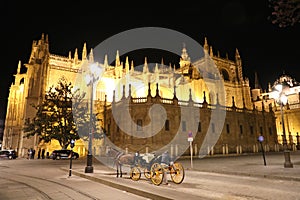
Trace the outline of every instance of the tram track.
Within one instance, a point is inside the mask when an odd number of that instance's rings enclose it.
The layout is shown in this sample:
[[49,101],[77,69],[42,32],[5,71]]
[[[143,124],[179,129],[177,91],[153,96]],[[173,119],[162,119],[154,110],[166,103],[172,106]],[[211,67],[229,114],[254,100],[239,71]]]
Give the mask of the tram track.
[[31,189],[32,189],[38,193],[42,195],[42,197],[43,197],[46,199],[50,200],[54,199],[52,198],[47,194],[41,190],[36,187],[33,186],[29,184],[25,183],[24,182],[15,180],[10,178],[3,177],[0,179],[4,179],[10,181],[14,183],[17,183],[25,186]]
[[[11,174],[10,178],[2,176],[2,179],[23,185],[29,189],[35,190],[37,194],[40,194],[40,197],[44,199],[52,200],[53,199],[58,199],[54,196],[59,196],[64,195],[72,199],[84,199],[99,200],[99,198],[93,196],[76,188],[69,185],[67,185],[57,181],[51,180],[44,178],[37,177],[29,175],[19,174]],[[54,190],[50,188],[55,188],[55,190]]]

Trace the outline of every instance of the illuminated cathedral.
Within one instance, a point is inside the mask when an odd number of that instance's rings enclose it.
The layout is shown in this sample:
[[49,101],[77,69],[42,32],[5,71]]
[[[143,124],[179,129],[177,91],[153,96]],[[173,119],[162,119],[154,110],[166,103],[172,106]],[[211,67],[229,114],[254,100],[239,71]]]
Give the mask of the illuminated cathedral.
[[[93,49],[87,50],[86,44],[84,43],[80,60],[77,49],[67,56],[56,55],[49,52],[49,41],[47,35],[43,35],[38,41],[33,41],[29,61],[23,65],[19,61],[15,78],[10,88],[5,123],[3,143],[3,148],[16,149],[20,157],[25,157],[28,148],[45,149],[48,153],[60,146],[54,141],[49,144],[42,143],[37,136],[25,139],[23,129],[25,121],[34,117],[36,111],[30,104],[39,104],[43,99],[47,90],[52,86],[57,84],[58,80],[62,77],[75,84],[84,67],[95,64],[102,69],[102,73],[93,96],[95,102],[94,110],[100,113],[101,126],[107,131],[107,139],[119,147],[134,151],[138,150],[143,151],[159,148],[169,143],[179,131],[181,135],[177,143],[186,142],[186,136],[192,127],[194,134],[193,147],[195,152],[206,151],[207,154],[224,154],[250,152],[258,152],[258,144],[257,137],[262,134],[265,138],[265,146],[267,151],[279,151],[281,138],[276,118],[275,103],[265,101],[262,92],[256,88],[250,89],[248,78],[243,76],[242,61],[238,50],[236,49],[234,60],[221,57],[219,53],[215,55],[211,46],[209,46],[206,37],[203,46],[203,57],[196,61],[191,61],[188,52],[188,47],[183,46],[178,68],[173,65],[166,65],[162,62],[150,67],[146,55],[142,69],[136,69],[134,61],[127,57],[124,61],[119,58],[121,52],[117,51],[114,65],[109,64],[107,56],[103,55],[103,62],[95,62]],[[155,103],[165,109],[164,116],[157,114],[157,123],[160,128],[148,127],[149,131],[157,132],[149,137],[139,137],[139,134],[145,134],[145,130],[150,122],[149,112]],[[210,119],[214,110],[222,108],[226,113],[220,127],[217,122],[211,123]],[[213,134],[219,131],[220,133],[214,145],[201,148],[208,133]],[[78,141],[74,149],[81,155],[86,155],[87,151],[83,141]],[[94,154],[101,154],[103,150],[103,142],[94,142],[93,150]],[[217,71],[209,71],[208,75],[202,74],[208,71],[200,71],[211,61],[216,67]],[[191,120],[191,116],[179,114],[184,110],[192,107],[196,120]],[[128,105],[130,111],[128,116],[121,112],[114,113],[114,110],[122,109],[124,102]],[[133,123],[129,126],[124,118],[130,116]],[[21,67],[26,66],[26,72],[21,74]],[[220,90],[215,82],[222,85],[224,89]],[[297,126],[293,132],[299,131]]]

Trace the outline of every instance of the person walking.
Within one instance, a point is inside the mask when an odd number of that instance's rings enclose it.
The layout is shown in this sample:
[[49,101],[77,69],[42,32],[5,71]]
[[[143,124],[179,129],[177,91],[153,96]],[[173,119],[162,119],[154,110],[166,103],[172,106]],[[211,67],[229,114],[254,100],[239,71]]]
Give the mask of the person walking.
[[32,159],[34,159],[35,155],[35,149],[32,149]]
[[32,148],[28,149],[28,159],[31,159],[32,157],[32,149],[30,149]]
[[42,149],[42,156],[41,154],[43,160],[45,157],[45,149]]
[[38,157],[36,158],[40,159],[41,157],[41,149],[39,147],[38,153]]

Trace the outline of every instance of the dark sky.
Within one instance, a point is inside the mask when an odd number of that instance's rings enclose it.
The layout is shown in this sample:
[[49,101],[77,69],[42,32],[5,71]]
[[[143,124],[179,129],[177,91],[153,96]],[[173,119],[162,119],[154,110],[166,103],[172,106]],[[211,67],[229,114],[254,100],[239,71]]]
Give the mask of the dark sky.
[[87,1],[78,2],[74,1],[67,3],[47,1],[42,4],[35,4],[29,5],[28,2],[20,3],[14,1],[1,3],[1,44],[2,49],[1,58],[1,103],[0,118],[4,118],[9,88],[17,69],[18,60],[21,60],[22,64],[27,63],[30,55],[32,41],[40,39],[42,33],[49,34],[50,52],[54,54],[68,56],[69,51],[74,52],[76,47],[80,52],[85,41],[88,49],[95,47],[104,40],[116,34],[129,29],[150,26],[169,28],[180,32],[190,37],[203,45],[204,37],[208,37],[208,43],[213,46],[214,52],[219,51],[222,58],[228,53],[230,59],[234,59],[234,52],[237,47],[242,59],[244,77],[250,78],[250,85],[254,87],[254,73],[257,72],[262,89],[266,89],[269,82],[273,83],[283,72],[300,81],[299,59],[300,55],[299,46],[300,24],[291,27],[281,28],[267,20],[273,10],[268,7],[268,1],[260,0],[247,1],[243,0],[234,0],[224,1],[210,0],[206,1],[174,1],[170,4],[165,1],[136,1],[139,3],[133,3],[113,1],[107,2],[95,1],[95,4]]

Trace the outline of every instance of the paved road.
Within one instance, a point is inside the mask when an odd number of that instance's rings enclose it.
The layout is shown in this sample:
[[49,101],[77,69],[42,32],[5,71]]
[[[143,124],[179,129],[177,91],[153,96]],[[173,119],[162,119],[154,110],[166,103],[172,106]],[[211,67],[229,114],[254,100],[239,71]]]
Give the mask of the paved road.
[[[184,165],[185,171],[185,177],[184,182],[178,185],[169,180],[170,184],[169,186],[164,185],[156,186],[144,179],[137,181],[130,180],[128,175],[124,175],[123,178],[115,178],[115,170],[106,167],[96,160],[93,161],[94,173],[84,173],[86,162],[85,158],[73,161],[72,176],[68,177],[69,171],[69,160],[63,160],[58,161],[48,160],[28,160],[24,159],[12,160],[0,160],[0,199],[16,200],[17,199],[86,199],[273,199],[281,199],[290,200],[300,199],[300,152],[291,152],[291,159],[294,165],[293,168],[283,168],[284,158],[283,153],[266,153],[267,166],[264,166],[261,154],[251,155],[233,156],[225,157],[221,156],[209,157],[201,159],[193,158],[193,169],[190,168],[191,164],[189,158],[177,160]],[[22,175],[16,177],[17,173]]]
[[[118,199],[133,200],[131,199],[143,200],[148,199],[141,196],[138,196],[131,193],[127,193],[121,190],[105,185],[78,176],[74,176],[69,177],[69,174],[60,169],[68,164],[68,161],[38,160],[17,159],[19,160],[0,160],[0,200],[40,200],[44,199],[59,200],[63,200],[76,199],[80,200],[113,199]],[[82,165],[81,160],[78,164]]]

